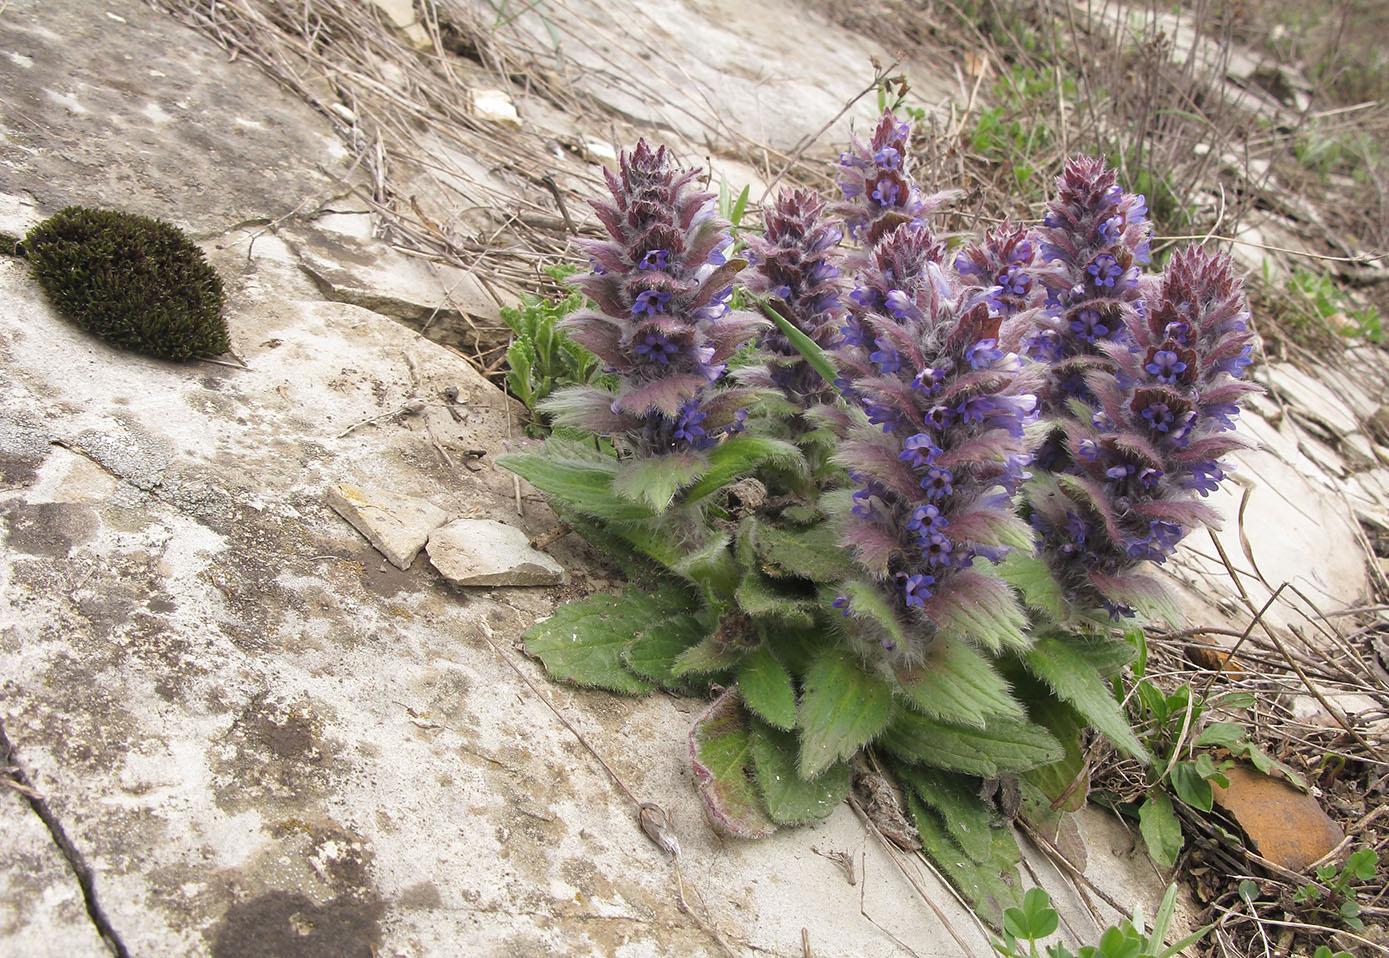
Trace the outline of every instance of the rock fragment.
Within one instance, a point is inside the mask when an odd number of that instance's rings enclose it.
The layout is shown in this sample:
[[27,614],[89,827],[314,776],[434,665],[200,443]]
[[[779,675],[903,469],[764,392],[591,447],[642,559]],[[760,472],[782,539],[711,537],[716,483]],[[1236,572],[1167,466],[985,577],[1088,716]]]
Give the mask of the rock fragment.
[[392,564],[403,570],[408,569],[422,547],[426,544],[431,532],[446,522],[447,512],[427,501],[382,490],[364,488],[343,483],[328,488],[327,499],[329,505],[366,537]]
[[525,532],[492,520],[456,519],[430,534],[426,548],[431,562],[445,578],[457,585],[478,586],[529,586],[558,584],[563,580],[564,570],[553,558],[531,547]]
[[1285,782],[1244,766],[1235,766],[1225,772],[1229,780],[1228,789],[1214,784],[1214,801],[1236,821],[1261,856],[1287,869],[1300,872],[1336,847],[1344,837],[1342,830],[1325,812],[1316,800]]

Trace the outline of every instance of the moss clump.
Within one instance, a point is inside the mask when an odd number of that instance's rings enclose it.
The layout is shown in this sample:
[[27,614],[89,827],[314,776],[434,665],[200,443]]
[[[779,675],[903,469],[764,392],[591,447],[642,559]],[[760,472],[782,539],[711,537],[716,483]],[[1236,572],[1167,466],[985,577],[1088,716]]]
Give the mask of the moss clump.
[[226,352],[231,346],[222,313],[224,294],[222,283],[199,249],[181,231],[166,223],[132,214],[70,206],[33,228],[22,241],[22,252],[54,306],[82,328],[121,347],[164,358],[183,360]]
[[23,256],[23,249],[19,239],[8,234],[0,233],[0,255],[7,256]]

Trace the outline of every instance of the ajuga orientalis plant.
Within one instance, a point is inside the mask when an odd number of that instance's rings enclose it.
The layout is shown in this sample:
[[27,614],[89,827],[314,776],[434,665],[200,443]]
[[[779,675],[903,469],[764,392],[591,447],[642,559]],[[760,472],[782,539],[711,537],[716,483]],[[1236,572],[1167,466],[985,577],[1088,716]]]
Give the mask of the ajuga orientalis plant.
[[[1164,272],[1147,275],[1148,233],[1142,198],[1123,193],[1101,163],[1079,158],[1066,165],[1044,224],[1036,230],[1007,224],[950,250],[929,222],[949,193],[924,194],[910,176],[911,128],[886,111],[868,142],[855,140],[837,167],[843,195],[831,203],[807,189],[784,190],[762,211],[763,235],[745,235],[745,258],[727,258],[729,226],[665,151],[640,142],[607,178],[611,198],[593,204],[608,237],[587,247],[592,269],[576,283],[597,307],[565,318],[567,333],[597,356],[617,386],[572,385],[542,404],[566,432],[500,460],[549,494],[558,512],[614,555],[644,555],[637,588],[571,603],[526,633],[527,647],[556,678],[634,695],[657,688],[714,698],[690,732],[689,761],[712,823],[743,838],[827,816],[856,784],[898,797],[875,805],[882,825],[925,851],[989,922],[1020,903],[1019,849],[1005,822],[1021,813],[1044,831],[1084,801],[1087,777],[1081,734],[1092,726],[1126,754],[1147,759],[1110,687],[1134,651],[1121,629],[1161,597],[1146,564],[1165,560],[1185,531],[1218,518],[1199,500],[1223,478],[1251,345],[1245,301],[1228,259],[1194,249],[1175,255]],[[726,305],[734,282],[758,312],[732,313]]]

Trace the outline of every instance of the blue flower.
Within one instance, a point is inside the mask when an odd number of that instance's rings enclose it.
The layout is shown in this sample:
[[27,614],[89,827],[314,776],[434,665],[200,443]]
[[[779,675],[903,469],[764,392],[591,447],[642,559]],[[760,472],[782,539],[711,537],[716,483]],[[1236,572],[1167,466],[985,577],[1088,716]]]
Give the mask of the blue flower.
[[942,451],[939,446],[935,445],[931,437],[922,433],[907,438],[904,443],[904,449],[899,455],[899,459],[919,468],[929,466]]
[[670,301],[672,296],[671,292],[652,290],[645,290],[636,297],[631,308],[632,315],[638,315],[644,312],[649,316],[653,316],[666,312],[666,307]]
[[929,598],[932,594],[930,587],[935,584],[935,577],[929,574],[920,573],[905,577],[903,589],[907,606],[924,607],[924,599]]
[[663,271],[669,268],[670,262],[670,251],[663,249],[652,249],[646,252],[636,267],[640,270],[656,270]]
[[1144,367],[1147,372],[1157,378],[1159,382],[1171,384],[1176,382],[1178,376],[1187,370],[1187,364],[1180,360],[1177,353],[1169,350],[1158,350]]
[[659,333],[652,332],[645,335],[642,342],[636,345],[634,351],[645,362],[668,365],[672,357],[679,353],[679,346],[674,343]]
[[1091,276],[1092,280],[1097,288],[1112,288],[1124,272],[1114,257],[1108,254],[1099,254],[1086,268],[1086,272]]

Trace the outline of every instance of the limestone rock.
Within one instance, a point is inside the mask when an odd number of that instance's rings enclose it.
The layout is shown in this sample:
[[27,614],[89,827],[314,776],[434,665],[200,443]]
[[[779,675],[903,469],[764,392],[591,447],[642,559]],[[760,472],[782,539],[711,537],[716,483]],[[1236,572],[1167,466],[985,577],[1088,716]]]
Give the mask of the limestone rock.
[[511,332],[500,319],[499,307],[473,274],[448,265],[431,265],[423,259],[373,245],[338,231],[308,225],[280,231],[299,256],[301,265],[328,298],[366,308],[398,320],[431,340],[471,352],[475,349],[505,344]]
[[0,845],[0,954],[29,956],[33,958],[104,958],[110,954],[87,915],[83,895],[75,877],[42,821],[29,809],[16,790],[0,786],[0,832],[6,837]]
[[366,537],[392,564],[403,570],[408,569],[432,532],[447,521],[447,512],[427,501],[382,490],[368,489],[344,483],[330,487],[327,494],[328,504]]
[[564,570],[554,559],[530,546],[527,535],[520,530],[492,520],[458,519],[436,530],[430,535],[426,548],[431,562],[445,578],[458,585],[481,586],[521,586],[558,584],[563,580]]

